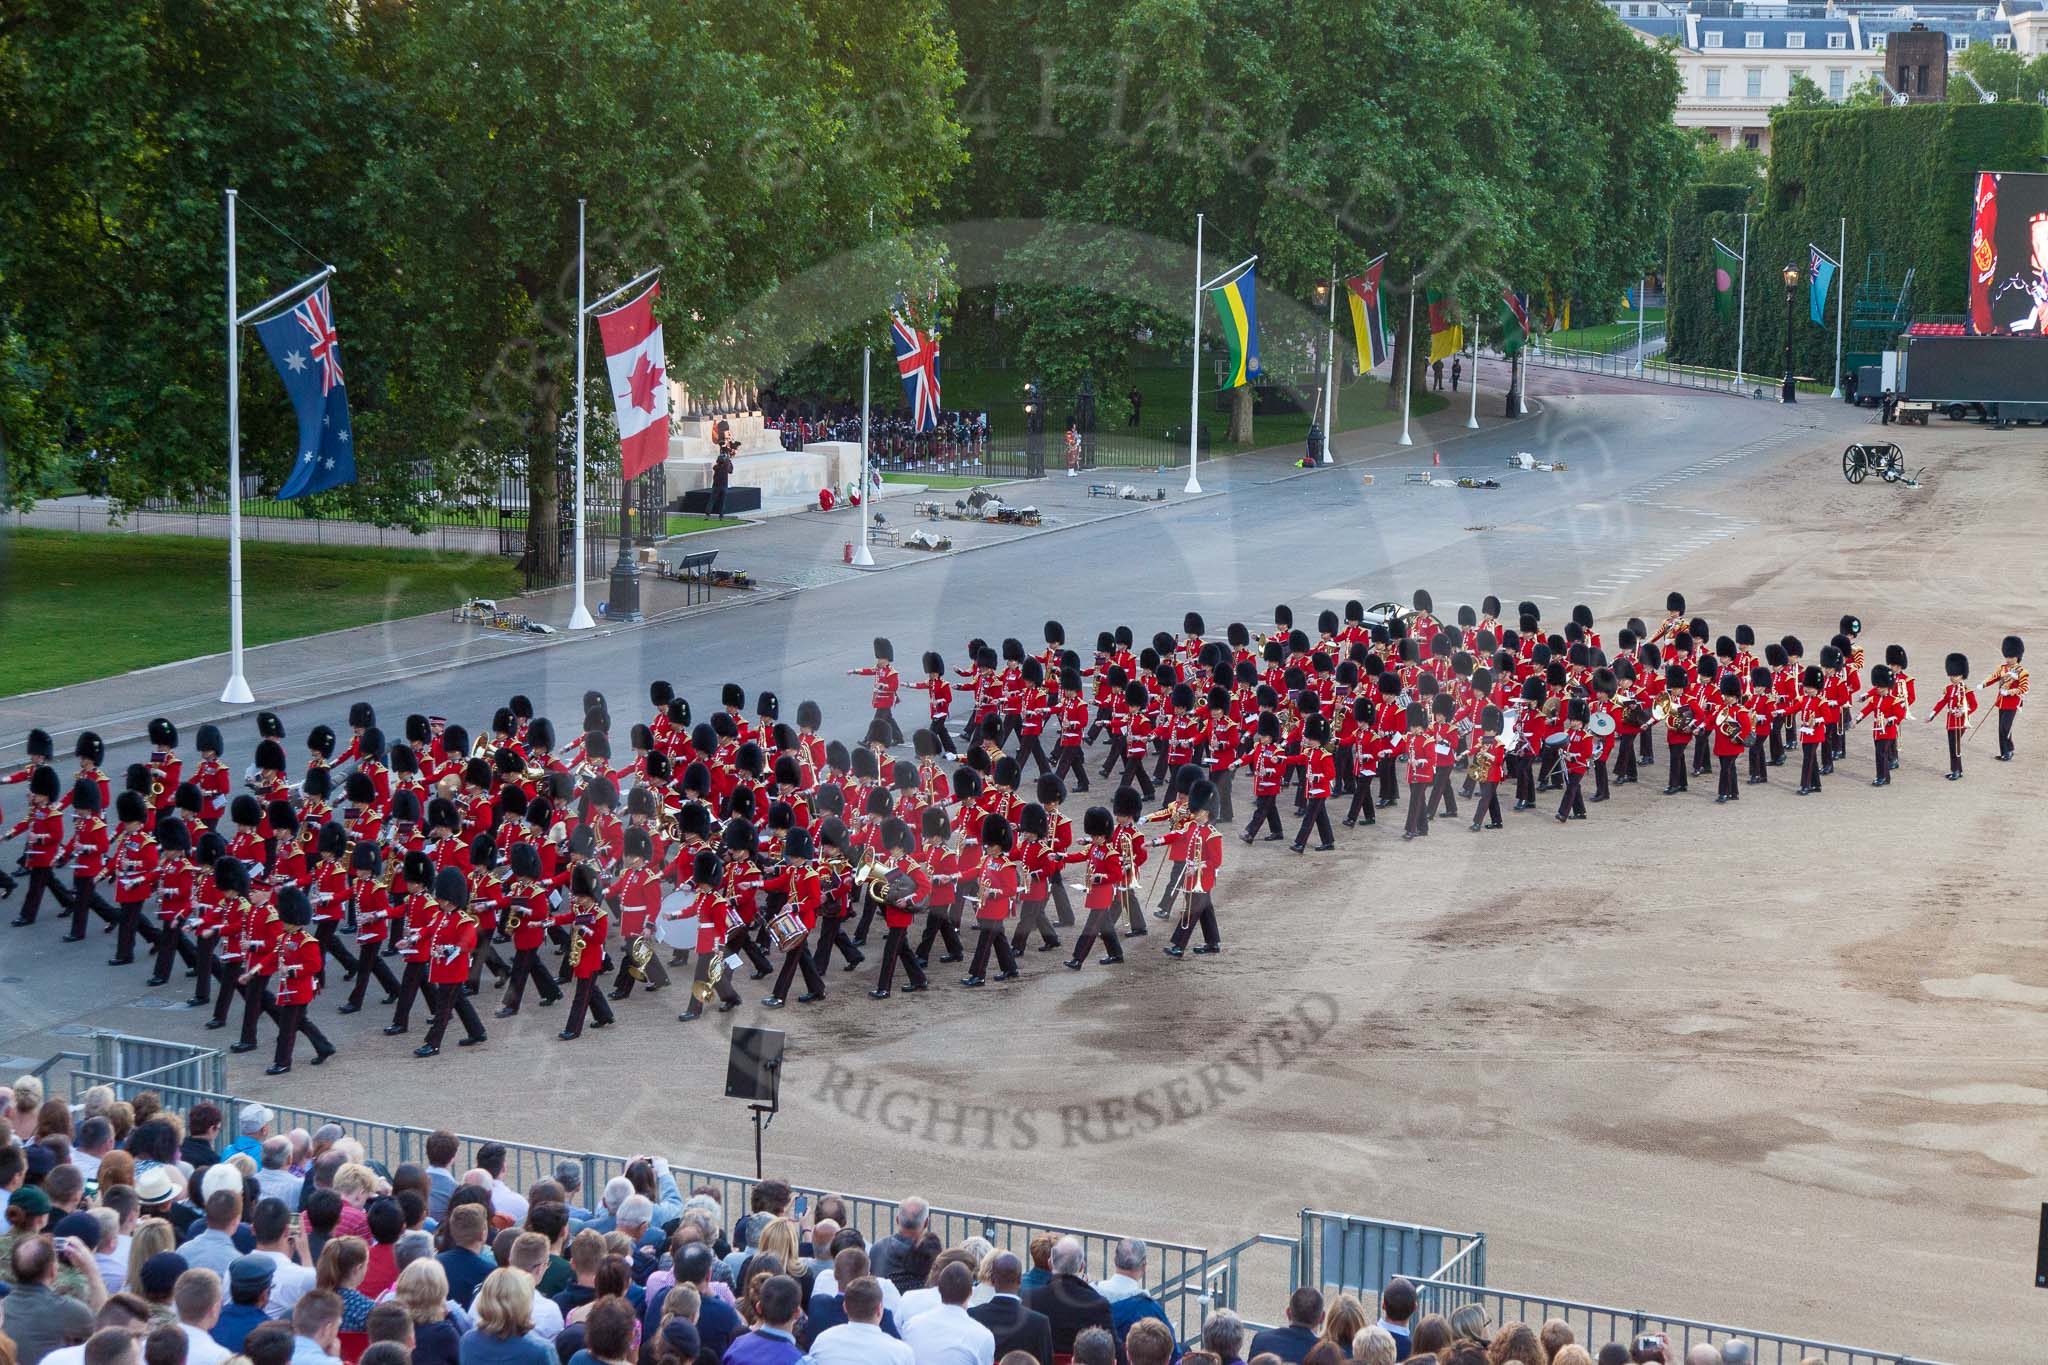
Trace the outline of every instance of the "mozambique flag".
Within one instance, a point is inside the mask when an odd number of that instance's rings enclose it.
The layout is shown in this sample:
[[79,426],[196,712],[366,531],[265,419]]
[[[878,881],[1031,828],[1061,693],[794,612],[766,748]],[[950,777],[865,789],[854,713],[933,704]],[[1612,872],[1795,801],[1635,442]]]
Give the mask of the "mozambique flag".
[[1430,340],[1429,363],[1450,358],[1462,351],[1464,342],[1462,325],[1450,321],[1451,300],[1432,288],[1426,295]]
[[1262,373],[1258,352],[1254,269],[1248,268],[1229,282],[1208,292],[1221,322],[1229,354],[1228,374],[1224,387],[1232,388],[1245,386]]
[[1733,318],[1737,307],[1736,276],[1743,263],[1742,255],[1713,238],[1715,307],[1717,314],[1724,319]]
[[1369,264],[1361,275],[1348,278],[1345,282],[1350,313],[1355,332],[1358,372],[1364,375],[1388,360],[1389,352],[1381,304],[1380,283],[1385,257],[1384,253]]
[[1525,346],[1529,333],[1527,305],[1523,297],[1505,288],[1502,292],[1501,325],[1503,334],[1502,351],[1504,356],[1513,357]]

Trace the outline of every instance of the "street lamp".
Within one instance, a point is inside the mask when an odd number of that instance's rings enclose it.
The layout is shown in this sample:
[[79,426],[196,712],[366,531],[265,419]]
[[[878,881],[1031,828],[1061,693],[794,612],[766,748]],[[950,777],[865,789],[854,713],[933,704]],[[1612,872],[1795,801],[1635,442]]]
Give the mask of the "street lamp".
[[1788,264],[1782,269],[1785,286],[1785,326],[1783,352],[1783,377],[1781,403],[1796,403],[1796,395],[1792,356],[1792,341],[1795,312],[1795,298],[1800,279],[1800,272],[1796,266]]

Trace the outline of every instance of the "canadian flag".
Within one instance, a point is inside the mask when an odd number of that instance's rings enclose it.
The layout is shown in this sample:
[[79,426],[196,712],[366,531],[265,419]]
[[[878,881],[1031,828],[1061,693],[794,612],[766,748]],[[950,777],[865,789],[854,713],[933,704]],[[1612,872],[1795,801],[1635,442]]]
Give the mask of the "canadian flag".
[[598,317],[621,438],[624,476],[630,480],[666,459],[669,440],[669,399],[661,327],[651,307],[659,292],[658,282],[633,300]]

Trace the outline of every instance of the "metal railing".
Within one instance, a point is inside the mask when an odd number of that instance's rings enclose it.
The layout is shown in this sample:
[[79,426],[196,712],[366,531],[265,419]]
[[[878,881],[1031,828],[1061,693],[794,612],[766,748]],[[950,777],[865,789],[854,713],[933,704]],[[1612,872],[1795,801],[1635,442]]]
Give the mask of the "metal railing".
[[[91,1085],[110,1085],[118,1098],[131,1100],[143,1090],[156,1090],[165,1107],[182,1112],[205,1100],[222,1109],[225,1131],[236,1131],[240,1109],[259,1102],[272,1111],[274,1131],[335,1125],[364,1148],[365,1159],[387,1171],[405,1163],[425,1163],[425,1142],[434,1129],[375,1121],[227,1094],[216,1086],[196,1087],[84,1068],[70,1074],[73,1100]],[[1089,1279],[1107,1278],[1113,1271],[1113,1251],[1124,1234],[991,1213],[932,1207],[929,1227],[949,1247],[975,1235],[1024,1256],[1033,1237],[1042,1233],[1076,1238],[1083,1247]],[[631,1157],[571,1150],[458,1133],[457,1170],[474,1165],[478,1148],[495,1144],[507,1153],[502,1178],[516,1190],[555,1176],[559,1165],[570,1164],[580,1173],[579,1203],[595,1208],[607,1180],[624,1173]],[[1210,1261],[1206,1248],[1148,1238],[1147,1286],[1166,1310],[1179,1339],[1198,1332],[1204,1311],[1201,1271]],[[746,1210],[754,1178],[670,1162],[670,1173],[684,1199],[700,1189],[716,1195],[728,1222]],[[830,1194],[846,1204],[849,1223],[872,1242],[891,1233],[898,1200],[792,1184],[792,1190],[813,1203]]]
[[1537,1328],[1553,1317],[1569,1324],[1577,1340],[1593,1350],[1610,1341],[1632,1347],[1640,1336],[1659,1333],[1669,1339],[1666,1360],[1683,1361],[1693,1346],[1738,1340],[1749,1344],[1756,1365],[1795,1365],[1814,1359],[1829,1365],[1936,1365],[1930,1359],[1697,1320],[1637,1309],[1623,1309],[1434,1278],[1416,1282],[1421,1312],[1446,1314],[1468,1303],[1483,1307],[1491,1329],[1518,1322]]
[[1301,1214],[1299,1283],[1316,1285],[1328,1292],[1348,1292],[1374,1302],[1389,1279],[1397,1275],[1411,1280],[1441,1276],[1452,1266],[1460,1268],[1467,1283],[1485,1285],[1484,1235],[1334,1212],[1304,1209]]

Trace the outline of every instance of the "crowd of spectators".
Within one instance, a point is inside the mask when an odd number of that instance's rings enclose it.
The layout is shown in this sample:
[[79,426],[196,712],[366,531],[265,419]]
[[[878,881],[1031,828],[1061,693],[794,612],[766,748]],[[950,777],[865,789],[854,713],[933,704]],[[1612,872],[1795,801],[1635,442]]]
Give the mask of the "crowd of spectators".
[[26,1076],[0,1093],[0,1365],[1314,1365],[1752,1365],[1747,1343],[1696,1344],[1681,1355],[1660,1337],[1582,1344],[1566,1322],[1492,1324],[1477,1304],[1444,1315],[1420,1313],[1415,1287],[1395,1278],[1371,1304],[1302,1287],[1286,1301],[1282,1325],[1252,1332],[1232,1311],[1210,1312],[1192,1343],[1177,1340],[1141,1239],[1117,1244],[1106,1279],[1091,1282],[1081,1241],[1043,1232],[1020,1253],[975,1237],[944,1246],[924,1199],[903,1199],[889,1234],[869,1243],[836,1196],[801,1204],[784,1181],[757,1181],[744,1212],[724,1208],[715,1189],[681,1190],[663,1158],[637,1156],[586,1205],[574,1162],[519,1190],[506,1183],[507,1151],[487,1143],[460,1169],[461,1142],[448,1131],[429,1136],[422,1163],[383,1169],[337,1126],[279,1132],[263,1105],[241,1107],[231,1135],[211,1103],[173,1114],[146,1093],[129,1103],[98,1087],[70,1104]]

